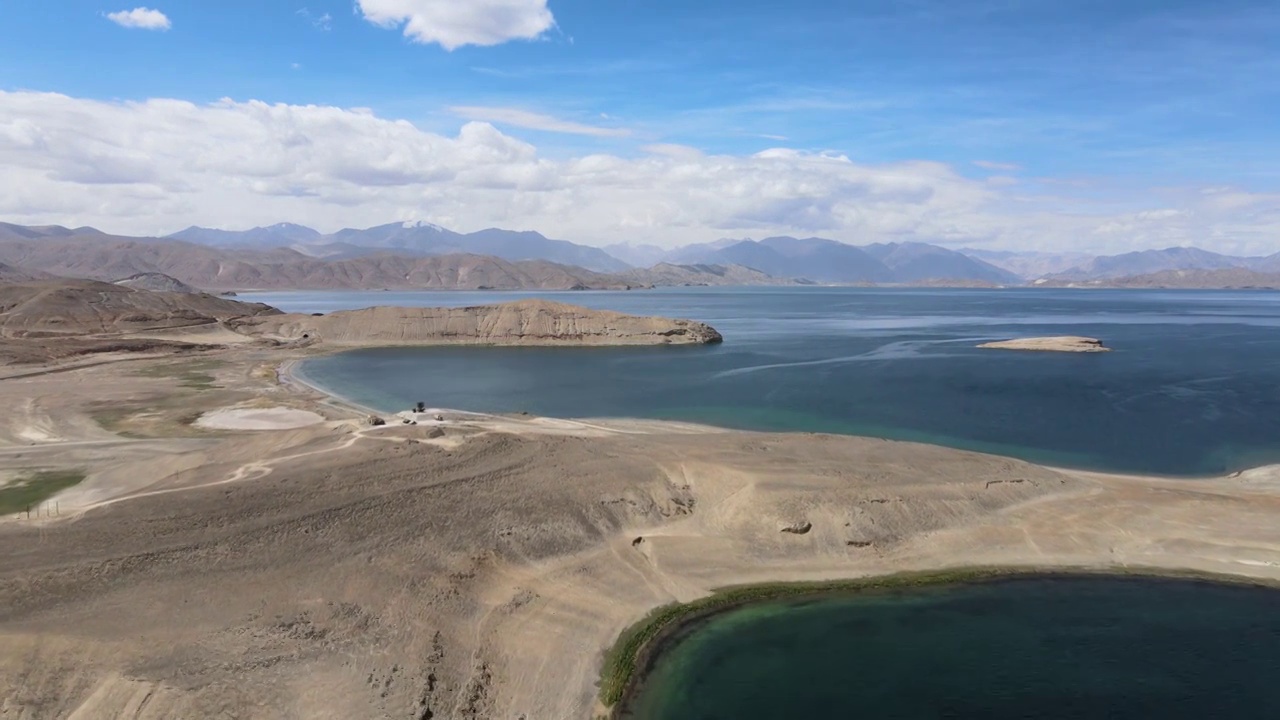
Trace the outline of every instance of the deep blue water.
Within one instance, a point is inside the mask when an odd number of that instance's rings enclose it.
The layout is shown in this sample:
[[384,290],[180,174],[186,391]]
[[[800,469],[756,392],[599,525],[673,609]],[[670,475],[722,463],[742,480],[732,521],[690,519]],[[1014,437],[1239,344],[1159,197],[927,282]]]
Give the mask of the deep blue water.
[[762,603],[715,617],[665,651],[644,684],[632,717],[648,720],[744,720],[784,718],[967,719],[1141,720],[1262,719],[1280,715],[1280,591],[1179,581],[1120,579],[1022,579],[989,584],[950,587],[899,594],[830,597],[804,602]]
[[[389,412],[422,400],[431,406],[487,411],[523,411],[559,417],[628,416],[696,421],[744,429],[846,433],[930,442],[1070,466],[1176,475],[1203,475],[1280,461],[1280,294],[1265,292],[1202,292],[804,288],[770,289],[751,288],[598,293],[535,293],[587,306],[703,320],[717,327],[727,338],[722,346],[667,348],[443,348],[363,350],[308,360],[301,369],[309,379],[344,396]],[[245,296],[294,311],[321,312],[379,304],[466,305],[508,300],[534,293],[264,293]],[[1114,352],[1088,355],[1004,352],[974,348],[982,340],[1075,333],[1102,338]]]

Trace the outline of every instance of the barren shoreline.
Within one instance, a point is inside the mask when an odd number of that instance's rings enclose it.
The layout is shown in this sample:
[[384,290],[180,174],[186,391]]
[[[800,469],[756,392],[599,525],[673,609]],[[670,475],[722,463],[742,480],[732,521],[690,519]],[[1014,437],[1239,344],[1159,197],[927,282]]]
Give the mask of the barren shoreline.
[[[204,715],[226,706],[254,718],[436,717],[587,718],[604,712],[596,688],[609,646],[656,607],[708,597],[717,587],[834,581],[974,566],[1035,570],[1134,569],[1155,573],[1191,571],[1273,581],[1280,578],[1280,471],[1265,467],[1230,478],[1176,480],[1065,470],[935,446],[844,436],[756,433],[646,420],[558,420],[445,411],[445,422],[373,428],[362,423],[371,410],[329,394],[298,376],[292,363],[315,352],[235,347],[209,354],[102,365],[0,381],[0,400],[18,409],[0,429],[0,468],[83,468],[89,479],[60,496],[61,517],[1,522],[0,641],[15,651],[0,658],[0,693],[18,699],[14,718],[117,717],[144,695],[151,697],[139,719]],[[288,430],[209,431],[180,422],[193,413],[268,406],[321,413],[325,423]],[[803,523],[806,534],[778,532]],[[193,372],[210,376],[191,387]]]

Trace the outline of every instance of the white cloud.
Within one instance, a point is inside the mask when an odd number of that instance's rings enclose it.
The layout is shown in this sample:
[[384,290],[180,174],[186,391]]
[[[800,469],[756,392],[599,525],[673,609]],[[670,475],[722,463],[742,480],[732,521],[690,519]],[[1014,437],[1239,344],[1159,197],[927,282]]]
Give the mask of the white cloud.
[[997,171],[1008,172],[1013,172],[1022,169],[1019,165],[1011,163],[1000,162],[981,160],[975,160],[972,164],[980,168]]
[[529,129],[551,132],[602,137],[623,137],[631,134],[627,129],[601,127],[563,120],[547,115],[514,108],[471,106],[455,106],[448,108],[450,112],[466,119],[503,124]]
[[165,31],[171,29],[171,21],[163,12],[145,7],[139,7],[134,9],[109,13],[105,16],[113,22],[123,27],[140,29]]
[[[161,234],[189,225],[250,226],[294,220],[328,231],[418,217],[465,232],[493,226],[539,230],[549,235],[597,245],[625,241],[672,245],[733,235],[816,234],[854,242],[913,240],[1024,249],[1125,250],[1190,242],[1230,252],[1274,252],[1280,233],[1280,196],[1253,192],[1245,212],[1237,201],[1215,206],[1228,191],[1204,194],[1198,188],[1141,203],[1141,195],[1110,198],[1123,212],[1098,207],[1096,188],[1083,188],[1078,196],[1029,195],[1021,186],[1002,187],[966,177],[946,164],[922,161],[867,165],[838,154],[775,149],[747,156],[705,154],[675,145],[654,145],[636,157],[596,154],[554,160],[540,156],[537,148],[484,122],[466,122],[455,135],[441,135],[361,109],[224,101],[204,105],[182,101],[106,102],[46,93],[0,92],[0,220],[29,224],[92,225],[118,233]],[[1232,187],[1231,195],[1249,195],[1250,190]]]
[[450,51],[466,45],[490,46],[521,39],[535,39],[556,25],[554,16],[547,7],[547,0],[356,0],[356,9],[370,22],[385,28],[403,27],[404,35],[414,41],[425,44],[438,44]]
[[332,15],[326,12],[318,16],[314,15],[308,8],[304,7],[295,12],[297,15],[309,21],[314,28],[323,32],[327,32],[331,30],[332,26]]

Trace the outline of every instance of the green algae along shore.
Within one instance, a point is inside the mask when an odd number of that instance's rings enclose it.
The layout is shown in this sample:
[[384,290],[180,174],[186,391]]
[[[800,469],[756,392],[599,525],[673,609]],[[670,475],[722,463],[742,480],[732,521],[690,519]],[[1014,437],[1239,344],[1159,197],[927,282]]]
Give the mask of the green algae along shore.
[[[872,606],[898,602],[911,604],[930,597],[1004,585],[1013,602],[1035,601],[1034,592],[1018,599],[1022,584],[1043,592],[1045,583],[1053,583],[1058,594],[1070,594],[1083,584],[1096,595],[1099,589],[1129,591],[1143,582],[1166,590],[1172,586],[1185,592],[1189,586],[1265,590],[1270,611],[1249,622],[1269,623],[1280,633],[1280,583],[1220,574],[1150,568],[1053,569],[1006,567],[977,567],[938,571],[905,573],[831,582],[768,584],[725,588],[697,601],[661,607],[622,633],[606,657],[600,684],[600,701],[610,709],[610,718],[654,717],[655,708],[672,701],[660,696],[680,690],[652,685],[698,684],[696,695],[715,694],[716,679],[695,683],[686,674],[697,671],[696,650],[684,652],[686,646],[722,623],[721,633],[752,633],[752,611],[776,625],[786,627],[793,609],[844,603],[830,624],[838,635],[840,623],[864,610],[854,601],[873,599]],[[780,659],[772,674],[783,674],[815,649],[809,645],[792,657]],[[1052,660],[1034,655],[1020,659],[1024,670],[1034,674],[1038,662],[1051,668]],[[772,698],[773,702],[792,707],[805,705],[803,693],[798,697]],[[1094,609],[1093,621],[1107,621],[1107,605]],[[1090,597],[1075,597],[1075,607],[1084,613]],[[848,637],[848,647],[856,648],[867,637]],[[963,632],[965,628],[938,629],[944,634]],[[780,653],[776,638],[769,646],[770,653]],[[893,644],[910,643],[911,637],[898,637]],[[1002,612],[1006,624],[1017,612]],[[664,667],[664,663],[679,664],[679,672]],[[1141,604],[1141,599],[1128,598],[1125,605]],[[898,713],[902,708],[880,707],[884,711]],[[757,684],[755,690],[768,693],[768,689]],[[1280,662],[1280,648],[1271,654]],[[686,698],[680,704],[697,703]],[[727,661],[720,656],[717,667]],[[1016,634],[1003,627],[1003,634]],[[1200,647],[1202,655],[1212,650]]]

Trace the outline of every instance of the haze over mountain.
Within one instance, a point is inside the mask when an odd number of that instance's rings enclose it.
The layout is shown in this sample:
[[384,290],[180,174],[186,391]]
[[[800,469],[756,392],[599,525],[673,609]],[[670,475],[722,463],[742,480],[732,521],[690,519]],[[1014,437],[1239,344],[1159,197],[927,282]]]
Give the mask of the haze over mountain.
[[359,257],[379,252],[419,255],[474,254],[486,255],[513,261],[542,260],[579,267],[598,272],[616,272],[632,267],[601,249],[548,238],[536,232],[503,230],[494,228],[463,234],[433,224],[412,221],[386,224],[364,229],[349,228],[327,235],[303,226],[285,223],[242,231],[231,231],[194,227],[173,234],[167,237],[217,247],[289,247],[309,256],[342,259]]
[[1008,271],[1024,279],[1033,279],[1062,272],[1086,263],[1097,256],[1085,253],[1071,252],[1058,253],[1035,251],[1020,252],[1004,250],[1000,251],[970,248],[959,248],[958,252]]
[[1056,279],[1084,280],[1118,278],[1159,272],[1169,270],[1209,270],[1231,268],[1247,268],[1253,266],[1261,258],[1244,258],[1228,256],[1191,247],[1172,247],[1167,249],[1138,251],[1118,255],[1097,257],[1077,266],[1052,275]]
[[321,233],[311,228],[291,223],[280,223],[267,227],[257,227],[243,231],[234,231],[205,228],[193,226],[172,234],[167,237],[199,244],[221,247],[255,247],[259,248],[278,247],[287,247],[292,245],[317,243],[323,237]]
[[[876,243],[858,247],[826,238],[777,236],[759,240],[724,239],[666,250],[653,246],[613,245],[614,250],[638,262],[660,254],[662,259],[651,267],[634,267],[598,248],[549,239],[539,233],[492,230],[463,234],[424,223],[396,223],[323,235],[303,226],[285,223],[240,232],[190,228],[175,235],[192,239],[119,237],[92,228],[34,227],[0,223],[0,260],[10,266],[5,273],[16,278],[38,273],[116,281],[160,272],[188,285],[211,289],[348,289],[365,288],[502,289],[615,289],[667,285],[868,284],[983,287],[1029,284],[1059,286],[1146,276],[1162,272],[1241,269],[1263,274],[1280,272],[1280,253],[1261,257],[1234,257],[1187,246],[1095,257],[1076,253],[988,251],[969,248],[957,251],[926,243]],[[1234,287],[1256,280],[1226,275],[1184,281],[1200,287],[1220,279]],[[569,257],[616,270],[602,272],[551,259]]]
[[66,277],[111,281],[160,273],[183,283],[205,289],[368,289],[393,288],[442,289],[629,289],[636,284],[618,277],[546,261],[509,261],[493,257],[473,255],[414,256],[383,253],[347,259],[327,260],[308,256],[289,248],[212,247],[173,239],[119,237],[102,234],[74,234],[63,228],[22,228],[0,228],[0,260],[28,272],[38,271]]
[[[760,241],[727,239],[668,250],[652,245],[616,244],[600,248],[549,239],[539,233],[489,229],[463,235],[431,223],[407,222],[381,225],[365,229],[346,229],[327,235],[288,222],[239,232],[192,227],[169,237],[218,247],[289,248],[312,257],[331,259],[353,259],[381,252],[418,255],[477,254],[512,260],[544,260],[606,273],[648,268],[659,263],[689,266],[741,267],[756,272],[735,274],[751,285],[769,275],[769,282],[793,278],[824,283],[909,283],[945,279],[1001,284],[1018,283],[1021,277],[976,258],[926,243],[889,243],[860,247],[822,238],[771,237]],[[725,273],[697,279],[694,284],[719,284]],[[689,274],[665,269],[665,275],[673,278]]]
[[1087,280],[1072,280],[1045,278],[1035,281],[1034,285],[1041,287],[1168,289],[1280,289],[1280,272],[1261,272],[1245,268],[1233,267],[1218,269],[1188,269],[1168,270],[1133,276]]
[[864,247],[865,251],[882,262],[893,271],[895,278],[900,282],[916,282],[937,279],[961,279],[982,281],[998,284],[1018,284],[1021,280],[1020,276],[981,260],[937,246],[923,243],[908,242],[904,243],[873,244]]
[[938,246],[921,243],[893,243],[856,246],[818,237],[796,238],[782,236],[759,240],[723,241],[702,245],[693,245],[673,251],[667,256],[677,261],[742,265],[776,277],[792,277],[827,283],[910,283],[942,279],[978,281],[1000,284],[1016,284],[1022,282],[1018,276],[982,261]]

